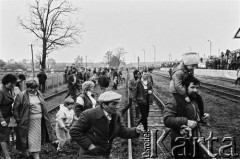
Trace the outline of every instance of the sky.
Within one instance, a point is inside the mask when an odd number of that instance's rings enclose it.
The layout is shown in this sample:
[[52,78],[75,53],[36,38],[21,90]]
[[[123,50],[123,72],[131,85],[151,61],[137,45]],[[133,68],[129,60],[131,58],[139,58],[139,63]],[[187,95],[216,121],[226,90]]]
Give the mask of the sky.
[[[127,52],[124,56],[126,63],[137,62],[138,55],[142,63],[144,60],[144,49],[146,62],[154,61],[154,45],[156,49],[156,61],[164,61],[171,59],[181,59],[181,54],[191,51],[199,53],[201,57],[210,55],[210,40],[212,45],[211,52],[212,55],[218,55],[221,51],[240,49],[240,39],[234,39],[234,36],[240,27],[240,0],[69,0],[76,6],[81,8],[80,12],[72,17],[79,19],[84,25],[84,34],[79,44],[70,47],[55,51],[49,54],[48,58],[53,58],[58,62],[73,62],[75,58],[79,55],[85,59],[86,55],[88,62],[102,62],[105,54],[108,50],[113,50],[118,47],[124,47]],[[31,53],[30,44],[33,44],[33,50],[34,54],[41,52],[41,48],[33,35],[20,27],[17,21],[17,17],[26,17],[29,15],[28,4],[33,2],[33,0],[0,0],[0,59],[6,61],[12,59],[18,61],[22,59],[31,59]]]

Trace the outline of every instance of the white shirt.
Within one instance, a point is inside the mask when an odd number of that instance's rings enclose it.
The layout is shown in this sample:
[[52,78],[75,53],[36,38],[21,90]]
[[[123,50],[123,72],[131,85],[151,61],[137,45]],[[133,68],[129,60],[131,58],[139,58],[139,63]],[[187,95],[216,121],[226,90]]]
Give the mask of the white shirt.
[[68,108],[63,105],[65,104],[60,104],[60,108],[56,115],[56,121],[60,123],[58,124],[62,127],[66,126],[70,126],[73,121],[74,117],[75,114],[73,109],[69,110]]
[[148,81],[142,81],[143,85],[145,90],[149,88],[147,88]]
[[112,116],[108,113],[106,113],[108,112],[103,109],[104,114],[109,121],[109,123],[112,119]]

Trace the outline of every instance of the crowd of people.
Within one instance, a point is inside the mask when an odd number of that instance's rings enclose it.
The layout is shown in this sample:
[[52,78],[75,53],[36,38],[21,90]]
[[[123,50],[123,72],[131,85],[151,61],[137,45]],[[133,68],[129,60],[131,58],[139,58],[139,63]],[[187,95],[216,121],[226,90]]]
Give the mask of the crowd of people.
[[[148,122],[149,109],[153,102],[153,87],[154,83],[152,75],[153,68],[138,70],[133,70],[133,76],[128,82],[128,103],[117,113],[122,95],[116,92],[119,84],[125,82],[125,77],[121,70],[117,68],[113,69],[105,68],[93,69],[93,71],[83,68],[77,69],[74,64],[70,67],[66,67],[65,72],[65,79],[68,85],[68,92],[56,115],[56,120],[55,128],[52,127],[50,119],[42,93],[44,90],[42,86],[39,91],[40,82],[31,79],[26,82],[26,90],[22,90],[20,86],[22,81],[26,79],[22,74],[16,76],[12,74],[8,74],[3,77],[0,89],[0,150],[2,158],[11,159],[8,146],[9,136],[11,132],[16,134],[16,149],[25,157],[39,159],[41,150],[43,144],[50,143],[55,147],[57,152],[64,152],[64,145],[68,142],[75,142],[80,146],[79,151],[79,158],[109,158],[113,140],[115,137],[128,138],[137,138],[142,133],[149,131]],[[198,62],[197,54],[189,53],[184,55],[181,63],[171,71],[170,90],[172,94],[172,98],[166,105],[164,112],[164,122],[165,126],[171,128],[171,147],[177,146],[181,142],[175,139],[182,136],[198,137],[200,132],[199,127],[200,123],[205,124],[208,114],[204,113],[204,107],[203,100],[198,93],[200,82],[194,75],[194,69]],[[121,122],[121,118],[131,106],[135,106],[136,117],[138,120],[136,127],[129,128],[125,128]],[[192,137],[188,144],[189,148],[188,151],[192,154]],[[97,98],[94,94],[94,91],[99,88],[100,94]],[[46,79],[43,69],[38,76]],[[180,151],[173,151],[175,157],[183,153]]]

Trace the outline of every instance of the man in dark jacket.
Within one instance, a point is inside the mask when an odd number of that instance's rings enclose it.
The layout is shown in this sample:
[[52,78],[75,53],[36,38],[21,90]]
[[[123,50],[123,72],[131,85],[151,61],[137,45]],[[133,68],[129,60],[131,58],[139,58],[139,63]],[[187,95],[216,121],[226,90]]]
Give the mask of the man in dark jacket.
[[[127,105],[122,109],[121,113],[123,113],[120,115],[124,115],[127,110],[132,106],[133,100],[133,90],[136,89],[136,85],[139,78],[140,78],[140,74],[139,70],[134,70],[133,74],[133,78],[129,80],[129,89],[128,93],[129,99],[128,105]],[[136,116],[138,115],[137,112],[136,112]],[[138,111],[136,110],[140,111],[137,109],[135,110]]]
[[[176,157],[181,157],[178,155],[183,153],[183,148],[181,149],[175,149],[178,144],[178,146],[183,143],[174,140],[178,137],[188,136],[189,138],[187,144],[187,151],[192,153],[190,154],[193,155],[193,148],[192,150],[193,144],[193,137],[198,137],[199,135],[199,127],[200,115],[198,105],[197,94],[200,83],[200,81],[194,77],[192,76],[188,76],[183,83],[183,84],[186,88],[186,92],[190,99],[190,102],[186,102],[185,104],[180,107],[177,106],[177,101],[173,98],[172,97],[171,101],[166,104],[166,108],[164,110],[164,122],[165,126],[171,128],[171,146],[173,151],[173,155]],[[190,137],[188,132],[192,131],[192,136]],[[190,156],[190,159],[194,157]],[[184,109],[185,110],[180,110],[180,109]],[[187,159],[189,156],[186,156]]]
[[77,77],[77,71],[78,70],[74,69],[73,68],[72,73],[73,74],[69,75],[68,80],[68,92],[65,98],[67,98],[70,94],[71,96],[76,102],[76,95],[79,81]]
[[42,70],[38,73],[37,77],[39,82],[39,89],[43,94],[45,91],[45,84],[47,79],[47,75],[45,74],[44,69],[40,69]]
[[109,158],[112,145],[114,138],[118,136],[122,138],[137,138],[142,131],[142,127],[132,128],[125,128],[122,124],[120,118],[116,113],[121,96],[120,94],[110,91],[106,91],[100,95],[98,99],[100,106],[94,107],[96,108],[89,109],[80,114],[79,120],[75,122],[75,123],[70,130],[70,134],[73,140],[77,142],[81,146],[80,153],[80,158],[86,158],[97,159],[95,158],[105,159]]
[[105,91],[106,89],[109,85],[109,79],[107,75],[106,76],[106,71],[104,71],[102,72],[102,76],[100,76],[98,80],[98,84],[100,85],[101,90]]

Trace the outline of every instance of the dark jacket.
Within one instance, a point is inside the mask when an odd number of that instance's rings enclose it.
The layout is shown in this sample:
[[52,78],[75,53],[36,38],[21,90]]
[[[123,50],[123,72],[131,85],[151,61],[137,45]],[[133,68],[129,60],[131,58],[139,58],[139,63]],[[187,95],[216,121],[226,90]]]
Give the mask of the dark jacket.
[[[77,76],[78,75],[72,74],[68,76],[68,87],[77,86],[78,82],[79,84],[79,80]],[[73,84],[74,80],[74,76],[76,76],[76,82],[77,83]]]
[[0,88],[0,122],[4,121],[5,120],[4,118],[10,117],[12,114],[12,104],[14,101],[14,96],[9,93],[9,92],[4,85],[1,85]]
[[[84,105],[79,104],[77,103],[74,108],[75,108],[75,112],[77,115],[78,116],[84,111],[88,109],[94,108],[93,107],[93,105],[91,100],[88,96],[87,93],[84,93],[79,96],[83,99],[84,102]],[[94,98],[94,96],[92,93],[92,98]]]
[[119,76],[117,71],[114,71],[113,74],[113,79],[114,79],[116,75],[118,77]]
[[186,89],[182,84],[182,83],[188,76],[192,74],[193,76],[193,72],[190,72],[187,68],[183,63],[180,63],[178,66],[173,69],[172,74],[172,78],[170,82],[170,92],[173,93],[178,93],[183,96],[186,97],[187,97],[186,93]]
[[[140,135],[136,132],[135,128],[125,128],[122,124],[118,115],[112,115],[112,123],[113,121],[112,134],[111,132],[109,136],[109,129],[110,129],[108,120],[105,116],[103,110],[100,106],[98,106],[92,109],[89,109],[81,113],[79,120],[75,122],[75,123],[70,130],[70,134],[73,140],[75,140],[81,147],[81,157],[83,158],[87,157],[91,158],[95,158],[101,156],[104,158],[108,158],[112,147],[112,143],[115,137],[128,138],[135,138],[139,136]],[[93,144],[97,147],[94,149],[89,151],[88,149],[91,144]]]
[[99,77],[98,82],[100,86],[101,87],[105,87],[105,88],[109,86],[109,78],[105,75]]
[[141,104],[142,104],[146,105],[147,103],[147,98],[149,98],[147,91],[150,90],[152,90],[152,83],[149,81],[148,80],[147,86],[147,90],[144,90],[144,87],[141,80],[138,80],[136,86],[136,87],[133,91],[133,101],[136,101],[136,103]]
[[39,83],[45,83],[45,82],[47,79],[47,75],[43,72],[42,71],[38,73],[37,76],[37,77],[39,81]]
[[[187,103],[187,101],[185,106],[181,106],[181,109],[184,109],[184,114],[181,114],[179,110],[178,111],[176,101],[173,97],[170,101],[168,101],[164,110],[164,123],[166,127],[171,128],[171,141],[176,141],[174,140],[176,139],[174,138],[182,136],[180,134],[180,130],[181,126],[185,125],[187,126],[188,119],[189,120],[199,121],[199,113],[198,104],[193,100],[192,99],[190,103]],[[193,136],[197,137],[198,130],[197,127],[192,130]],[[172,142],[172,143],[172,148],[175,144]]]
[[[29,97],[27,91],[22,91],[24,92],[19,93],[16,97],[13,108],[14,117],[15,117],[17,123],[16,142],[16,149],[19,150],[26,150],[28,147],[28,138],[29,116],[30,112],[29,103]],[[41,102],[42,114],[43,115],[41,124],[42,133],[41,131],[42,143],[43,144],[47,143],[51,141],[53,137],[51,135],[53,134],[53,130],[51,126],[51,122],[46,108],[46,104],[40,92],[39,91],[37,92],[40,102]]]

